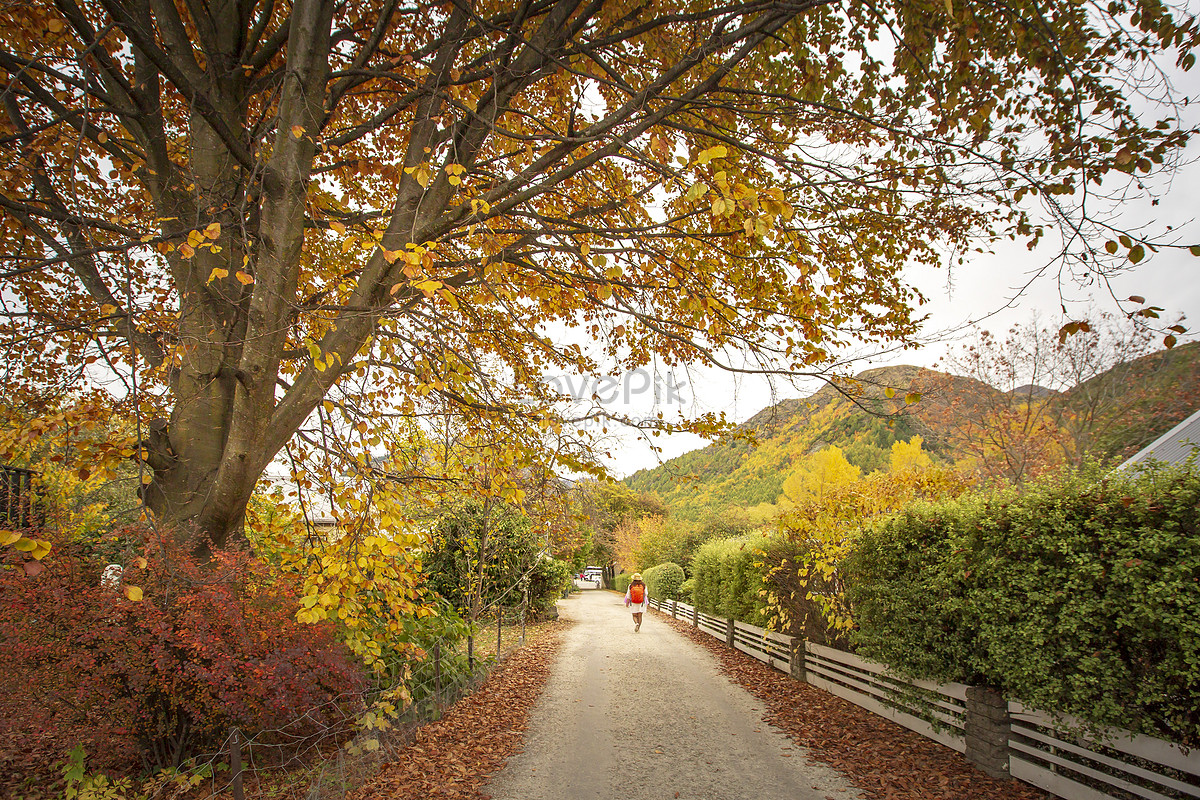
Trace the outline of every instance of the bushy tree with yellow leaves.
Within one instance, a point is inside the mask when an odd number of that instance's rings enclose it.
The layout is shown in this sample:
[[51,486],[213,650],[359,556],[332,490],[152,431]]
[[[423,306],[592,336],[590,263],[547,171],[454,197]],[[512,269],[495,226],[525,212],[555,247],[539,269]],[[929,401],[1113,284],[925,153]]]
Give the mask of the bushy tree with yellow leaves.
[[[1118,194],[1173,164],[1190,135],[1170,108],[1159,118],[1132,99],[1154,89],[1146,55],[1192,67],[1198,28],[1187,11],[1155,0],[1025,5],[900,0],[868,5],[815,2],[502,2],[153,4],[67,1],[0,8],[0,273],[7,392],[46,397],[113,380],[128,416],[143,421],[133,454],[149,477],[142,494],[159,522],[200,554],[244,535],[247,505],[266,466],[299,440],[330,451],[357,450],[362,465],[382,422],[422,418],[432,397],[521,443],[536,434],[574,470],[594,470],[588,430],[576,444],[578,417],[619,417],[604,406],[568,414],[547,373],[612,374],[658,362],[821,374],[846,343],[912,343],[920,294],[901,277],[912,264],[935,265],[997,240],[1039,241],[1058,226],[1064,233],[1059,264],[1101,277],[1160,246],[1186,246],[1105,227],[1096,193]],[[701,417],[686,427],[710,433],[720,420]]]
[[765,590],[769,609],[776,625],[834,640],[853,627],[853,614],[847,603],[842,563],[854,549],[865,525],[917,501],[955,497],[969,488],[966,476],[948,467],[934,465],[921,447],[921,437],[914,437],[908,442],[894,442],[891,454],[892,469],[863,477],[836,452],[809,456],[815,470],[797,473],[795,484],[810,487],[799,501],[784,510],[778,518],[779,533],[789,547],[765,547],[762,555],[769,588]]

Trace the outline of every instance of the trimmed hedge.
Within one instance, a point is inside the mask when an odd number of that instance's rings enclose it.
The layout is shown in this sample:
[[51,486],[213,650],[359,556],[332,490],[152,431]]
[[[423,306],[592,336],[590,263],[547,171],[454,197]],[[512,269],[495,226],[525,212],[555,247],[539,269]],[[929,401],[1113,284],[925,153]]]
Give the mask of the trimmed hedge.
[[689,604],[694,604],[694,595],[695,579],[689,577],[680,586],[678,599]]
[[694,584],[693,595],[694,602],[701,612],[761,625],[766,621],[765,601],[760,592],[765,589],[762,571],[760,550],[768,540],[759,535],[742,536],[710,540],[700,547],[692,562]]
[[665,562],[645,570],[643,576],[650,596],[660,600],[680,600],[680,589],[685,579],[684,569],[678,564],[673,562]]
[[1188,747],[1200,746],[1200,521],[1200,471],[1189,467],[1152,467],[1137,475],[1069,476],[1041,481],[1022,490],[914,507],[867,531],[849,563],[849,594],[859,629],[855,639],[860,652],[912,677],[990,686],[1035,708],[1071,714],[1093,725],[1109,725],[1169,739]]

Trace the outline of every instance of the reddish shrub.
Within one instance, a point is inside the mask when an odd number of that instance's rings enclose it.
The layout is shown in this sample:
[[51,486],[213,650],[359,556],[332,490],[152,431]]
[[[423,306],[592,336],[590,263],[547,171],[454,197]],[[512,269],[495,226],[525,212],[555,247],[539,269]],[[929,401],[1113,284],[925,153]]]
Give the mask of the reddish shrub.
[[113,769],[176,765],[192,755],[217,748],[231,725],[251,734],[285,729],[288,741],[305,738],[341,722],[365,686],[365,677],[347,650],[334,640],[332,626],[296,624],[297,584],[288,576],[278,575],[243,550],[219,552],[209,565],[150,551],[144,567],[126,570],[126,583],[144,589],[144,600],[132,603],[122,592],[99,587],[102,566],[75,546],[58,544],[39,574],[30,578],[20,563],[23,554],[7,553],[0,572],[0,735],[12,736],[44,731],[67,746],[82,742],[89,754],[89,763]]

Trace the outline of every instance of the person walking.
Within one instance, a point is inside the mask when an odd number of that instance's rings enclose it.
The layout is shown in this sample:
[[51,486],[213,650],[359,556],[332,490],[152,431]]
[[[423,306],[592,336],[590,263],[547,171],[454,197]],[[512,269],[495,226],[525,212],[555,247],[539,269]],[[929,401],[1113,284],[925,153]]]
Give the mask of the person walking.
[[634,573],[631,577],[631,583],[625,595],[625,605],[631,609],[633,620],[635,624],[635,633],[639,631],[643,614],[646,610],[648,599],[647,589],[640,573]]

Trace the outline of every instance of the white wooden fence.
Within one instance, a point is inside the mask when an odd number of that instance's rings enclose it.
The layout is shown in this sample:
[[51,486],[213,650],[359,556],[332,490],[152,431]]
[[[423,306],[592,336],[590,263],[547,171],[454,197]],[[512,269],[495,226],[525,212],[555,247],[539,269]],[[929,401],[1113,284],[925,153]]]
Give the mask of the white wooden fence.
[[[1105,730],[1099,740],[1069,733],[1082,727],[1076,719],[1063,715],[1053,716],[1025,707],[1013,700],[1001,705],[999,725],[969,694],[981,691],[959,684],[941,684],[897,678],[883,665],[852,654],[701,612],[687,603],[650,598],[650,607],[688,622],[757,659],[952,748],[984,766],[999,763],[1008,774],[1069,800],[1200,800],[1200,750],[1189,751],[1169,742],[1116,729]],[[999,730],[1004,752],[997,762],[980,755],[979,728]],[[972,719],[973,736],[968,736],[968,719]]]

